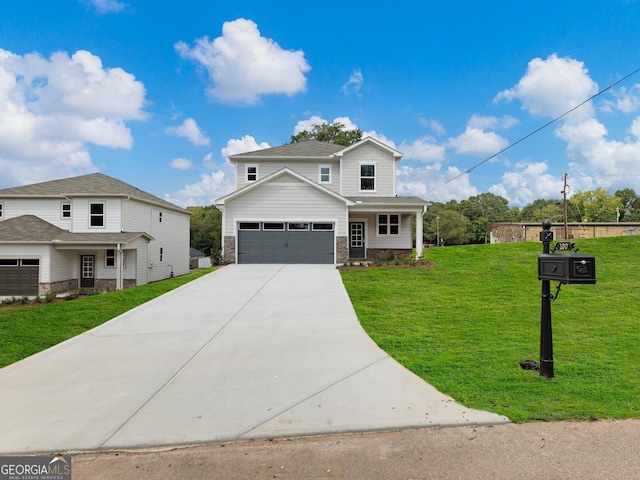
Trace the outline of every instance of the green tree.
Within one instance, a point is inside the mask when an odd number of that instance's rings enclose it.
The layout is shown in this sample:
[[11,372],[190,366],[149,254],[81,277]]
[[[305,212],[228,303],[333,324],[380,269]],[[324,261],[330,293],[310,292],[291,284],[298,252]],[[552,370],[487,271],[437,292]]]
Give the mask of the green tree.
[[564,217],[562,202],[560,200],[548,199],[538,199],[522,208],[518,220],[524,222],[541,222],[545,219],[548,219],[553,222],[558,222],[563,221]]
[[569,205],[574,214],[579,217],[576,221],[585,222],[615,222],[618,209],[622,210],[623,206],[622,200],[618,197],[610,194],[608,189],[600,187],[595,190],[575,193],[569,200]]
[[474,237],[471,222],[468,218],[459,212],[452,210],[443,210],[439,216],[438,223],[442,245],[461,245],[470,243]]
[[191,246],[201,251],[211,258],[214,264],[220,263],[221,249],[222,214],[214,205],[209,206],[204,206],[186,207],[192,214],[190,221]]
[[485,241],[487,233],[487,223],[492,222],[504,222],[512,220],[507,198],[490,193],[483,193],[476,196],[473,196],[466,200],[462,200],[455,209],[469,220],[471,225],[472,236],[471,243],[481,243]]
[[310,140],[316,140],[324,142],[333,143],[339,145],[348,146],[361,140],[363,132],[359,129],[346,130],[344,123],[336,122],[332,124],[324,123],[320,125],[313,125],[311,131],[304,130],[295,135],[292,135],[290,143],[297,143]]
[[618,190],[613,195],[621,200],[622,206],[620,209],[619,221],[637,221],[640,217],[640,198],[633,189],[629,188]]

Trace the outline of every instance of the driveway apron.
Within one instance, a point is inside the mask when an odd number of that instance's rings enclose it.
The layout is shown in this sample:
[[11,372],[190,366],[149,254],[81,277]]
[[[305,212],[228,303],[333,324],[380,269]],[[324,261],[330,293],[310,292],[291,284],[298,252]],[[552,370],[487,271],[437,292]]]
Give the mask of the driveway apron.
[[462,407],[395,362],[372,342],[360,325],[335,266],[322,265],[230,265],[148,302],[92,330],[0,370],[0,454],[20,454],[163,447],[229,441],[436,426],[499,424],[509,421],[503,416]]

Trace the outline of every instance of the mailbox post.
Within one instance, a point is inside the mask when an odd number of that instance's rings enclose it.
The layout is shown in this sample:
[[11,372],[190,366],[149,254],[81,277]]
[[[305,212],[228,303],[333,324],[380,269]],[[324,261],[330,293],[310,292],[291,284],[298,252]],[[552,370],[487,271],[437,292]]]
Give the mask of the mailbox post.
[[[548,378],[554,378],[553,350],[552,331],[551,300],[550,280],[542,279],[541,299],[541,320],[540,343],[540,360],[539,375]],[[540,239],[543,244],[543,255],[550,255],[550,244],[553,239],[553,233],[550,229],[552,223],[548,220],[544,220],[542,223],[543,230],[540,234]]]
[[[542,225],[543,229],[540,233],[540,240],[543,244],[543,254],[538,257],[538,278],[542,280],[541,309],[540,356],[539,375],[548,378],[554,378],[552,331],[551,302],[556,298],[551,294],[550,285],[551,280],[559,281],[560,285],[565,284],[596,284],[596,271],[595,258],[591,256],[577,253],[574,243],[568,242],[558,243],[554,246],[553,253],[550,252],[550,244],[553,240],[552,223],[548,220],[543,220]],[[555,254],[557,250],[565,251],[573,249],[574,253]]]

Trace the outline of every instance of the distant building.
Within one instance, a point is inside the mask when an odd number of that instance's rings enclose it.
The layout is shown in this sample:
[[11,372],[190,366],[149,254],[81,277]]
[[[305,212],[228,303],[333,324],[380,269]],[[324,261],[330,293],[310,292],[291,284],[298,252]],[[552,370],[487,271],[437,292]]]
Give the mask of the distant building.
[[[640,235],[640,222],[609,222],[587,223],[567,223],[567,235],[565,239],[564,222],[557,222],[552,224],[552,231],[556,240],[587,238],[598,238],[624,236],[635,235]],[[540,241],[539,237],[539,233],[542,229],[541,222],[529,223],[517,223],[495,222],[487,224],[487,229],[490,235],[490,243],[504,243],[528,241]]]

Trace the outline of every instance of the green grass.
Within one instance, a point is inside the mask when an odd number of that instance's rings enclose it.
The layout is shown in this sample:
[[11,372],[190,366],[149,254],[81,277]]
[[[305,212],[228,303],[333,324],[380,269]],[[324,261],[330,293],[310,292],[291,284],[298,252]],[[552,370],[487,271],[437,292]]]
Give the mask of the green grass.
[[[539,360],[541,283],[537,278],[537,257],[542,251],[541,243],[525,243],[435,248],[426,250],[426,258],[436,265],[433,269],[365,268],[340,272],[363,328],[380,346],[399,362],[437,388],[467,406],[503,414],[515,421],[640,417],[640,296],[638,268],[640,257],[640,236],[576,241],[582,252],[596,257],[597,285],[564,285],[558,298],[552,304],[555,379],[545,379],[536,372],[521,370],[519,361],[525,359]],[[556,282],[551,282],[554,295]]]
[[154,298],[200,277],[214,269],[210,268],[193,271],[186,275],[118,291],[56,303],[44,304],[32,306],[18,306],[0,307],[0,368],[45,349],[97,326],[125,312]]

